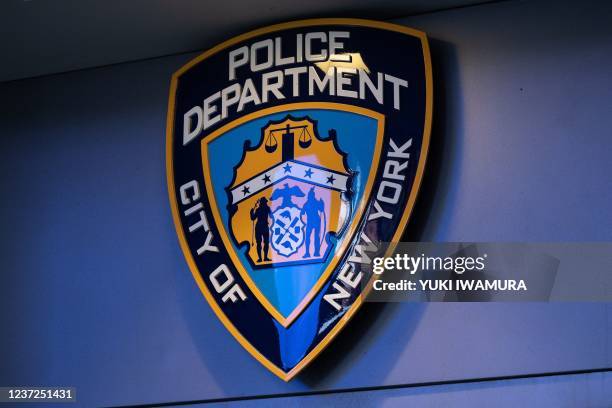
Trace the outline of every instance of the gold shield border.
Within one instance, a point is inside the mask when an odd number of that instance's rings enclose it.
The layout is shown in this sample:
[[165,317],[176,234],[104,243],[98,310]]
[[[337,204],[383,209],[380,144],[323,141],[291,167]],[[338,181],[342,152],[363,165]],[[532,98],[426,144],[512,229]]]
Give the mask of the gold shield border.
[[[343,25],[368,27],[397,32],[419,38],[422,45],[425,68],[426,86],[426,110],[422,146],[414,182],[406,206],[391,242],[397,242],[403,233],[412,212],[421,185],[429,147],[433,112],[433,79],[430,52],[427,37],[423,32],[400,25],[363,19],[325,18],[317,19],[301,20],[273,25],[248,32],[228,40],[206,51],[183,66],[172,75],[170,87],[166,131],[166,160],[168,191],[174,223],[180,245],[191,272],[205,298],[217,316],[228,330],[249,353],[273,373],[285,381],[289,381],[303,369],[331,342],[357,311],[363,302],[368,290],[360,295],[321,342],[316,346],[294,367],[287,373],[267,359],[243,337],[215,302],[200,274],[189,250],[181,225],[174,181],[172,149],[175,109],[175,98],[178,80],[183,73],[195,65],[218,52],[241,42],[257,36],[287,29],[323,25]],[[367,288],[371,287],[373,276]],[[390,248],[387,255],[394,249]]]
[[[368,109],[346,104],[326,102],[304,102],[289,104],[263,109],[244,116],[227,124],[203,138],[201,142],[202,161],[207,195],[214,219],[225,247],[238,271],[250,290],[269,313],[285,328],[289,327],[315,297],[336,267],[352,240],[354,234],[369,201],[372,187],[377,173],[383,141],[385,120],[384,115]],[[355,210],[355,214],[343,239],[342,243],[334,253],[332,260],[307,294],[287,317],[283,316],[270,302],[260,290],[250,276],[240,261],[221,218],[218,205],[212,187],[207,147],[209,143],[230,130],[250,121],[271,114],[281,112],[287,112],[300,109],[325,109],[355,113],[375,119],[377,123],[377,133],[372,162],[364,190],[363,198]]]

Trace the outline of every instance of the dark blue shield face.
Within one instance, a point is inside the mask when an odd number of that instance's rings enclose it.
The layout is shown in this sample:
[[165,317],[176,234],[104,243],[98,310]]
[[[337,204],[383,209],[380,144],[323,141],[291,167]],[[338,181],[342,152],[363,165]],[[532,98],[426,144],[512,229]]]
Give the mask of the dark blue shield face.
[[284,380],[289,380],[305,367],[337,334],[359,308],[372,275],[369,263],[381,242],[399,241],[415,201],[426,159],[432,115],[432,80],[428,45],[424,33],[401,26],[364,20],[322,19],[276,25],[244,34],[209,50],[178,70],[172,78],[167,127],[167,172],[170,200],[178,238],[191,272],[209,304],[232,335],[267,368]]

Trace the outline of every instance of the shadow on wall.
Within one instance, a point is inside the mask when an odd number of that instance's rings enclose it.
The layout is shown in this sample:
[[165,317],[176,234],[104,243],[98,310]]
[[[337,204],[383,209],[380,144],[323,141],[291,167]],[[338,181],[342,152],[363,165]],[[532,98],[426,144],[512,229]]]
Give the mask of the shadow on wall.
[[[357,314],[330,345],[301,373],[285,387],[279,379],[279,385],[285,392],[308,389],[323,389],[337,383],[359,363],[373,370],[366,375],[371,376],[372,386],[380,382],[380,378],[393,369],[398,356],[407,346],[426,308],[425,304],[365,303]],[[409,223],[403,236],[402,241],[429,241],[435,238],[444,237],[445,221],[442,217],[445,205],[452,206],[457,188],[450,182],[457,179],[456,169],[460,167],[462,124],[462,109],[456,53],[454,45],[444,42],[430,39],[434,81],[434,112],[432,133],[427,165],[419,196]],[[225,342],[229,333],[211,333],[211,330],[223,330],[221,323],[212,328],[202,327],[203,321],[194,310],[208,306],[200,294],[197,298],[198,305],[182,305],[189,328],[204,365],[214,372],[228,366],[225,351],[213,352],[210,347]],[[402,311],[411,318],[403,318],[398,335],[382,346],[384,352],[373,353],[368,359],[375,355],[375,365],[370,361],[358,361],[384,334],[386,329],[397,316],[400,308],[410,308],[409,312]],[[237,376],[215,375],[216,385],[230,394],[236,389]],[[264,374],[268,374],[264,368],[244,351],[244,356],[253,360],[253,366],[244,367],[243,373],[249,372],[255,365]],[[264,375],[260,378],[249,377],[253,386],[269,382],[270,376]],[[179,285],[179,290],[185,291],[198,290],[192,282],[188,285]],[[179,295],[179,299],[194,299],[191,294],[184,296]],[[358,376],[363,384],[363,371]],[[244,359],[233,356],[243,364]],[[180,270],[181,277],[186,272]]]
[[434,97],[431,142],[422,186],[412,215],[402,241],[444,241],[448,233],[449,212],[444,209],[454,206],[456,199],[462,165],[464,132],[463,103],[460,71],[455,46],[450,43],[429,38],[432,58]]

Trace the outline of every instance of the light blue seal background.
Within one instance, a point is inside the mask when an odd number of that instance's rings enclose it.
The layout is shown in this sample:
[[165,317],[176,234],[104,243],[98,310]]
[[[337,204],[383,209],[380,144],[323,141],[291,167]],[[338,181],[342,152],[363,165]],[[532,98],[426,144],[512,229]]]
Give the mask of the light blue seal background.
[[[310,109],[306,110],[293,110],[269,115],[252,120],[229,131],[208,144],[212,183],[215,196],[226,231],[231,234],[228,211],[226,210],[228,199],[225,190],[232,182],[234,166],[239,165],[243,152],[244,141],[250,140],[252,146],[257,146],[261,139],[261,130],[270,121],[276,121],[284,118],[289,114],[295,117],[303,117],[307,116],[316,121],[318,134],[321,139],[327,139],[329,129],[337,129],[337,145],[348,157],[349,168],[356,173],[353,179],[351,205],[353,210],[363,197],[365,184],[371,168],[377,133],[378,120],[359,114],[345,111],[322,109]],[[324,263],[320,263],[284,266],[275,268],[253,269],[246,257],[247,248],[238,248],[232,238],[232,243],[243,265],[257,286],[266,297],[283,316],[288,316],[295,308],[314,285],[333,257],[333,247]],[[347,238],[343,235],[340,240]]]

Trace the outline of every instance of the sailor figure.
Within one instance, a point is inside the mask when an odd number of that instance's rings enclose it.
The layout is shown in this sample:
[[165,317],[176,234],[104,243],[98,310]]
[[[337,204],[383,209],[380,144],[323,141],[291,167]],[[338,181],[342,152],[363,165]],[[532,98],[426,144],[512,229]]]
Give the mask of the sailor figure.
[[263,240],[264,261],[270,261],[268,256],[269,246],[269,225],[268,221],[270,217],[271,210],[267,203],[268,201],[265,197],[261,197],[256,203],[255,207],[250,210],[250,216],[251,220],[255,221],[254,229],[258,258],[257,263],[262,261],[261,251],[262,247],[262,242]]

